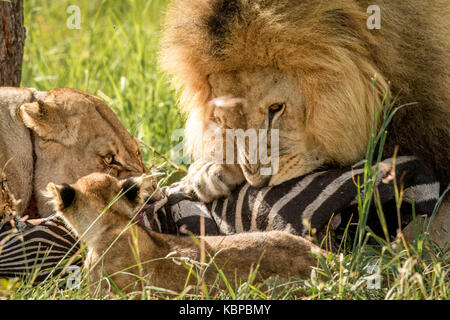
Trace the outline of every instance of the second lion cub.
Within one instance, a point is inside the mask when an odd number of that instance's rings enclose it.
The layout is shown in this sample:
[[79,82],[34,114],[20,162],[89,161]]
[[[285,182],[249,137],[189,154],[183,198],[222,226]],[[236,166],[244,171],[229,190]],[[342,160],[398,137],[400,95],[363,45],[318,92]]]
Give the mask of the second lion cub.
[[[311,249],[316,248],[305,239],[282,232],[254,233],[247,233],[228,236],[206,237],[200,238],[204,245],[205,256],[196,241],[189,237],[180,237],[152,232],[134,224],[132,218],[149,196],[155,197],[156,182],[151,178],[144,177],[119,180],[109,175],[96,173],[82,178],[72,185],[55,185],[50,183],[47,188],[47,195],[53,203],[56,210],[87,246],[88,254],[84,266],[89,272],[92,285],[97,285],[106,274],[122,290],[126,292],[134,290],[137,279],[136,275],[145,278],[145,284],[180,292],[185,288],[189,270],[182,264],[201,261],[203,255],[208,263],[213,256],[215,262],[232,284],[248,280],[249,273],[259,264],[258,271],[264,279],[277,275],[284,280],[291,276],[304,278],[310,275],[311,267],[316,265],[316,260],[311,254]],[[218,272],[214,264],[205,263],[201,275],[207,284],[213,284],[217,277]],[[191,285],[196,283],[195,277],[191,275]],[[116,196],[122,192],[122,196]]]

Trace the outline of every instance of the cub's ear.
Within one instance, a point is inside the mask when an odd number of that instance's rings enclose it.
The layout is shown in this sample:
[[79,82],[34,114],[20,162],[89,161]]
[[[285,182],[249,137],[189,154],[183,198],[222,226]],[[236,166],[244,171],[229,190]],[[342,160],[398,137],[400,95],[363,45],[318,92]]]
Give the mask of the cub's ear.
[[56,185],[52,183],[49,183],[44,194],[54,205],[56,211],[62,211],[68,208],[73,205],[76,196],[76,192],[74,188],[67,184],[60,185]]
[[67,146],[73,145],[77,140],[81,121],[80,117],[71,116],[61,107],[51,102],[35,101],[36,102],[26,103],[21,106],[19,110],[19,116],[26,127],[34,131],[37,135],[43,139],[56,141]]
[[126,198],[131,202],[133,202],[137,200],[139,200],[139,196],[141,185],[141,181],[137,178],[131,178],[124,180],[122,183],[122,189]]
[[131,202],[135,202],[141,204],[145,201],[150,197],[157,199],[159,199],[159,190],[157,190],[157,183],[155,178],[144,174],[139,177],[135,177],[124,180],[121,185],[126,198]]

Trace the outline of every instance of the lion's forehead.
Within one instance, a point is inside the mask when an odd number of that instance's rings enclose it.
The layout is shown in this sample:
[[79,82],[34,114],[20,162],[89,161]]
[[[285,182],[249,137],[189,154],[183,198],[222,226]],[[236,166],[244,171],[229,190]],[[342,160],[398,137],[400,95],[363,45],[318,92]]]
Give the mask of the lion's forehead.
[[226,72],[219,72],[213,73],[209,76],[209,80],[212,86],[225,90],[231,90],[237,88],[244,88],[248,91],[250,91],[256,86],[273,86],[278,84],[279,80],[288,78],[295,79],[295,77],[289,73],[273,67],[266,67],[254,68],[248,69],[243,69]]
[[115,124],[106,118],[94,108],[93,108],[82,120],[79,132],[81,138],[92,147],[101,146],[110,148],[117,152],[126,153],[135,156],[139,153],[139,145],[137,140],[129,134],[126,130],[118,121]]
[[[210,83],[215,97],[241,98],[244,103],[242,110],[242,116],[246,118],[249,126],[259,126],[261,121],[267,114],[267,108],[273,104],[290,104],[293,111],[286,110],[289,113],[300,113],[304,104],[304,97],[303,97],[299,78],[295,75],[272,68],[261,68],[259,69],[246,70],[231,72],[218,73],[210,75]],[[220,113],[228,117],[230,121],[237,117],[235,108],[223,108]]]

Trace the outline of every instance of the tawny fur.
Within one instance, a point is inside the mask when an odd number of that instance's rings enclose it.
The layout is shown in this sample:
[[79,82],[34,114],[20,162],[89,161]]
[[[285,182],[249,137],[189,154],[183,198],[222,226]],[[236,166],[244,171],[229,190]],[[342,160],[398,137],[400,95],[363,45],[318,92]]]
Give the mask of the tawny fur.
[[0,168],[0,229],[3,224],[11,219],[16,213],[16,208],[18,204],[11,192],[10,192],[7,181],[6,176]]
[[[122,189],[125,182],[104,174],[92,174],[79,180],[69,187],[76,191],[72,204],[65,203],[61,190],[68,187],[49,184],[47,194],[52,200],[56,210],[79,236],[83,235],[82,240],[87,245],[88,253],[85,265],[86,270],[90,270],[90,279],[94,289],[105,275],[109,276],[119,288],[125,292],[142,288],[140,283],[135,289],[136,274],[145,278],[143,284],[180,292],[184,289],[189,271],[182,265],[174,263],[183,257],[197,262],[201,260],[201,249],[190,237],[179,237],[144,231],[141,227],[130,228],[130,218],[142,204],[143,200],[155,191],[156,184],[147,177],[133,180],[139,188],[137,200],[129,199],[124,195],[102,214],[104,209]],[[214,259],[234,288],[241,281],[247,281],[250,271],[255,269],[259,261],[259,272],[264,279],[277,275],[286,280],[289,276],[308,277],[311,271],[311,267],[317,264],[310,250],[318,248],[304,239],[281,232],[244,234],[224,237],[199,237],[204,243],[206,263],[215,254]],[[203,278],[207,284],[212,285],[218,274],[215,266],[211,265],[202,271]],[[190,284],[197,284],[196,277],[192,274]],[[141,264],[141,270],[136,265],[138,260]],[[219,279],[220,286],[225,287],[224,283]],[[164,258],[171,253],[170,258]]]
[[[0,169],[3,169],[8,179],[9,186],[16,199],[21,201],[17,208],[17,214],[21,216],[28,205],[32,194],[36,197],[39,214],[44,217],[52,214],[52,210],[41,193],[49,182],[62,183],[73,183],[79,178],[93,172],[106,172],[119,177],[139,175],[147,171],[142,161],[138,142],[127,132],[111,109],[101,99],[73,89],[57,89],[47,92],[39,92],[35,90],[23,88],[0,88]],[[122,165],[107,165],[103,157],[110,153],[114,156],[114,160]]]
[[[281,143],[290,148],[280,160],[280,173],[272,179],[272,184],[277,184],[315,169],[323,163],[342,165],[352,164],[363,159],[372,123],[374,91],[371,79],[376,75],[377,83],[376,101],[380,103],[386,93],[388,82],[392,82],[391,97],[398,96],[396,105],[417,102],[399,111],[389,129],[389,139],[386,146],[386,154],[392,157],[394,145],[400,145],[402,153],[417,155],[434,167],[444,185],[448,185],[450,174],[450,10],[448,2],[439,0],[379,1],[375,2],[381,9],[381,30],[369,30],[366,25],[368,17],[367,8],[375,3],[368,0],[310,1],[268,0],[174,0],[167,11],[160,56],[163,68],[170,74],[176,87],[181,93],[181,107],[188,114],[187,139],[192,151],[202,150],[202,135],[208,127],[212,111],[207,102],[218,95],[232,95],[247,100],[247,127],[259,128],[266,116],[270,103],[284,102],[276,99],[288,100],[286,112],[280,123]],[[267,94],[271,82],[282,89]]]
[[430,219],[427,215],[418,216],[416,222],[412,222],[406,227],[402,231],[404,235],[407,242],[412,243],[415,239],[417,234],[428,232],[431,240],[437,244],[445,253],[450,249],[450,194],[447,194],[444,199],[441,205],[437,214],[429,227]]

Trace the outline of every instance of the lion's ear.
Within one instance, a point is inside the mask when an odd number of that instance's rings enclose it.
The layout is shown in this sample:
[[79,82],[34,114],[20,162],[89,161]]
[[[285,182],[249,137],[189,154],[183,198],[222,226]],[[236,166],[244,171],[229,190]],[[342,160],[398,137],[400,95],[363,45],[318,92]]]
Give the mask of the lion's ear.
[[49,200],[53,202],[56,210],[58,211],[62,211],[68,208],[73,205],[76,196],[76,192],[74,188],[67,184],[60,185],[56,185],[53,183],[48,183],[45,194],[49,199]]
[[34,101],[36,102],[26,103],[21,106],[19,110],[19,115],[24,125],[36,133],[42,139],[55,141],[67,146],[73,145],[77,141],[81,120],[79,117],[72,117],[66,114],[65,109],[53,103],[49,103],[42,101]]

